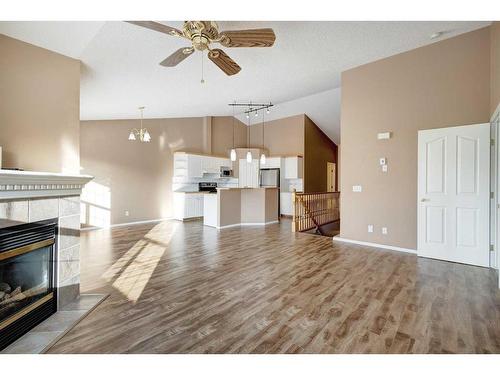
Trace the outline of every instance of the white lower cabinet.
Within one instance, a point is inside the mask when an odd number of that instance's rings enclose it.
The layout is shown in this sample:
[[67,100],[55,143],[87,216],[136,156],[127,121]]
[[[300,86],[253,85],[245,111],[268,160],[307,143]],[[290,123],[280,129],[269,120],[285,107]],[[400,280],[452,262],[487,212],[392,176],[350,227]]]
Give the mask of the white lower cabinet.
[[293,212],[292,207],[292,193],[288,192],[281,192],[280,195],[280,214],[283,215],[292,215]]
[[174,192],[173,211],[173,215],[175,219],[180,220],[191,218],[199,217],[203,216],[203,202],[204,194],[198,193],[180,193]]

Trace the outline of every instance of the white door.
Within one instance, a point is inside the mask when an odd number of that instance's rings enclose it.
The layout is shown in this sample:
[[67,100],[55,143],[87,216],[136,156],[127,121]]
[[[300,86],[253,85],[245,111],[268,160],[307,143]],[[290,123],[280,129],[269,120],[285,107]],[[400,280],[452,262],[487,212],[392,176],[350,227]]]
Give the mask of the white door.
[[489,190],[490,137],[489,124],[472,125],[420,131],[418,132],[418,255],[433,258],[481,266],[489,267]]

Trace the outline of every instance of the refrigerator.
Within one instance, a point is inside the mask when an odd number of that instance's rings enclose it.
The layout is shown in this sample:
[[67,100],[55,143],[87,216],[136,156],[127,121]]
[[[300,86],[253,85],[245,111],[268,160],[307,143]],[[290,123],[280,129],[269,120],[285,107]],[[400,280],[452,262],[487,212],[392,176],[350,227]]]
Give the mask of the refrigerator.
[[278,217],[279,219],[281,210],[280,205],[280,168],[268,168],[266,169],[260,169],[260,187],[276,187],[278,188],[277,192],[278,196]]

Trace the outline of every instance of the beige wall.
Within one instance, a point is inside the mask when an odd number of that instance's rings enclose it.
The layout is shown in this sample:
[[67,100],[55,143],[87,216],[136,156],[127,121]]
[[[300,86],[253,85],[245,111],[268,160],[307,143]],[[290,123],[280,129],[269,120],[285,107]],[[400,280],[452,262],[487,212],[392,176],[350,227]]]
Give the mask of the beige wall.
[[491,97],[490,114],[493,114],[496,109],[500,103],[500,22],[498,21],[492,23],[490,36],[491,40],[491,65],[490,69],[491,73]]
[[[96,189],[96,197],[91,197],[89,204],[97,206],[96,210],[100,209],[109,210],[111,224],[163,218],[171,216],[173,157],[174,151],[184,151],[202,153],[206,150],[210,141],[206,139],[206,122],[204,118],[185,118],[181,119],[153,119],[143,121],[152,136],[152,143],[128,142],[129,129],[139,126],[139,120],[82,121],[80,142],[82,173],[95,176]],[[124,216],[127,209],[130,216]]]
[[18,167],[26,170],[79,173],[79,106],[80,62],[47,50],[5,36],[0,34],[0,146],[3,150],[3,167]]
[[[490,28],[484,28],[350,70],[342,73],[341,130],[342,173],[341,202],[341,237],[415,249],[417,232],[417,130],[489,122],[490,109]],[[377,141],[376,134],[383,131],[393,131],[393,137],[387,141]],[[389,173],[382,173],[378,164],[379,157],[387,157]],[[362,185],[363,191],[359,193],[352,193],[352,185]],[[375,225],[375,233],[367,233],[367,224]],[[381,226],[388,227],[388,235],[381,235]]]
[[[157,219],[172,216],[172,194],[173,152],[178,151],[212,154],[229,157],[226,151],[232,148],[232,123],[228,117],[206,117],[202,118],[156,119],[143,120],[152,137],[152,143],[128,142],[128,135],[131,129],[139,126],[139,120],[81,121],[80,142],[82,173],[95,176],[94,185],[91,190],[97,191],[87,199],[89,216],[94,211],[99,215],[110,215],[110,224]],[[236,139],[239,145],[246,141],[246,126],[236,119]],[[129,211],[129,216],[125,216],[125,211]]]
[[212,147],[212,153],[216,155],[222,155],[228,157],[233,144],[233,118],[234,120],[234,147],[246,147],[247,141],[247,126],[232,116],[222,116],[220,117],[212,117]]
[[304,192],[320,192],[327,191],[327,162],[337,163],[337,147],[335,143],[330,140],[312,120],[305,116],[304,165]]
[[[265,122],[264,141],[264,147],[271,156],[290,155],[304,155],[304,115],[297,115],[291,117]],[[249,136],[249,147],[253,147],[262,148],[262,123],[248,126]]]

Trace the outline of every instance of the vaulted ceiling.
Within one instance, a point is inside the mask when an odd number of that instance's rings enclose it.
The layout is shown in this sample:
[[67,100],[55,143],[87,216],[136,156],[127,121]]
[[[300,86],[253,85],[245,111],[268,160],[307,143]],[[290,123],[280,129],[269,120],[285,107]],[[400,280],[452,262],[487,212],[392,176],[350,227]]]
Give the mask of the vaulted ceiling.
[[[166,68],[159,65],[162,60],[180,47],[189,45],[185,40],[156,32],[123,22],[0,22],[0,33],[82,60],[81,93],[81,120],[138,118],[137,106],[146,105],[145,118],[231,115],[231,109],[227,104],[234,101],[271,101],[276,104],[274,117],[283,114],[307,113],[334,141],[339,142],[340,92],[340,74],[344,70],[469,31],[487,26],[490,22],[219,22],[220,30],[272,27],[276,34],[276,42],[273,48],[225,48],[226,52],[243,68],[236,76],[229,77],[204,57],[204,84],[200,84],[202,59],[199,51],[174,68]],[[159,21],[181,29],[182,21]],[[431,40],[430,35],[439,31],[446,31],[440,39]]]

